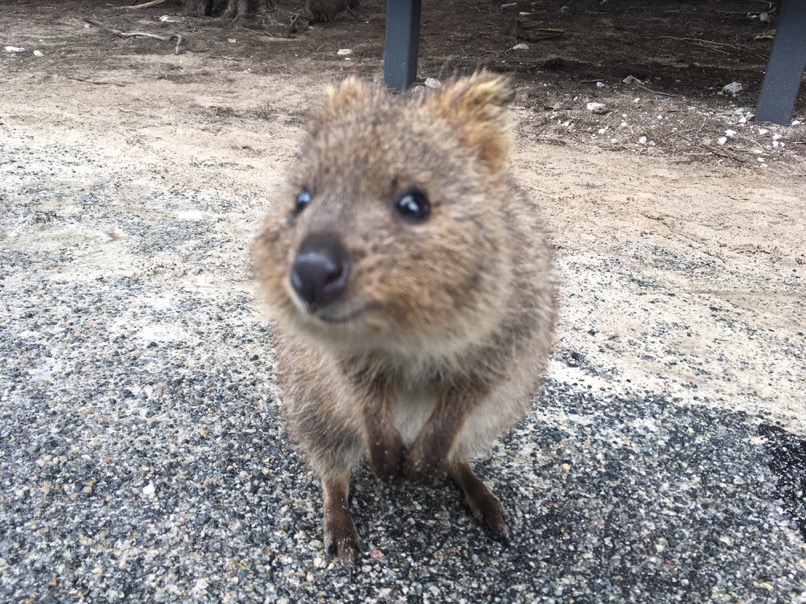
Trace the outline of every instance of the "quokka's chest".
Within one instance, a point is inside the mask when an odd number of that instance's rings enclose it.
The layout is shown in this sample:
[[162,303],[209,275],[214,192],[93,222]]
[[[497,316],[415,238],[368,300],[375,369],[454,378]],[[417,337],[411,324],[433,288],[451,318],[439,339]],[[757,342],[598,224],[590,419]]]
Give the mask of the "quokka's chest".
[[410,445],[415,439],[435,409],[438,395],[435,391],[425,388],[418,388],[397,393],[393,405],[393,414],[394,424],[406,446]]

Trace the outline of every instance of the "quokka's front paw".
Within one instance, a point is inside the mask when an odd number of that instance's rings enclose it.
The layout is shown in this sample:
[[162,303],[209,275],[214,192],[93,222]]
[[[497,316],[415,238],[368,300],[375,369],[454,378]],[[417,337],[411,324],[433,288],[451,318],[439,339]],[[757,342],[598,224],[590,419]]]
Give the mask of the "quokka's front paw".
[[355,526],[349,514],[346,512],[325,522],[325,552],[328,559],[338,558],[344,568],[351,572],[363,547]]

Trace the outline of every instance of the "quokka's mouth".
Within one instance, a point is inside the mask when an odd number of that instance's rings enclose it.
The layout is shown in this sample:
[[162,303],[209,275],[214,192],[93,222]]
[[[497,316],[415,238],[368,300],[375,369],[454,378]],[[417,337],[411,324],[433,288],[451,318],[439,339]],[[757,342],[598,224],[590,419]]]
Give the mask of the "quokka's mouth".
[[309,315],[324,323],[331,325],[342,325],[354,323],[370,310],[371,305],[366,305],[355,309],[348,309],[345,311],[341,309],[336,309],[325,307],[323,308],[309,309]]

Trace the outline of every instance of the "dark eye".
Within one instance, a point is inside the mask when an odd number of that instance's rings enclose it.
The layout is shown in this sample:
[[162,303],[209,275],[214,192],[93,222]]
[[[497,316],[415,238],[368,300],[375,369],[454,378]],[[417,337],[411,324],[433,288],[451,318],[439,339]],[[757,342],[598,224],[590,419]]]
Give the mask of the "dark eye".
[[310,192],[306,188],[302,188],[297,196],[295,201],[294,214],[298,215],[311,203],[312,199]]
[[431,205],[425,192],[416,188],[405,191],[395,204],[395,208],[400,215],[406,219],[415,222],[421,222],[427,219],[430,214]]

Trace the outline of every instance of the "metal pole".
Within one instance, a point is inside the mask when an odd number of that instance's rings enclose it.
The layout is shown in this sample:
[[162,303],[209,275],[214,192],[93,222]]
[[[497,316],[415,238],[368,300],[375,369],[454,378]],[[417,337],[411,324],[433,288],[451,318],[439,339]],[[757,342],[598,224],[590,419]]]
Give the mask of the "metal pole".
[[806,64],[806,0],[784,0],[778,20],[776,35],[755,114],[755,121],[767,121],[788,126],[797,97]]
[[404,91],[416,79],[421,11],[421,0],[387,0],[384,64],[384,81],[388,87]]

